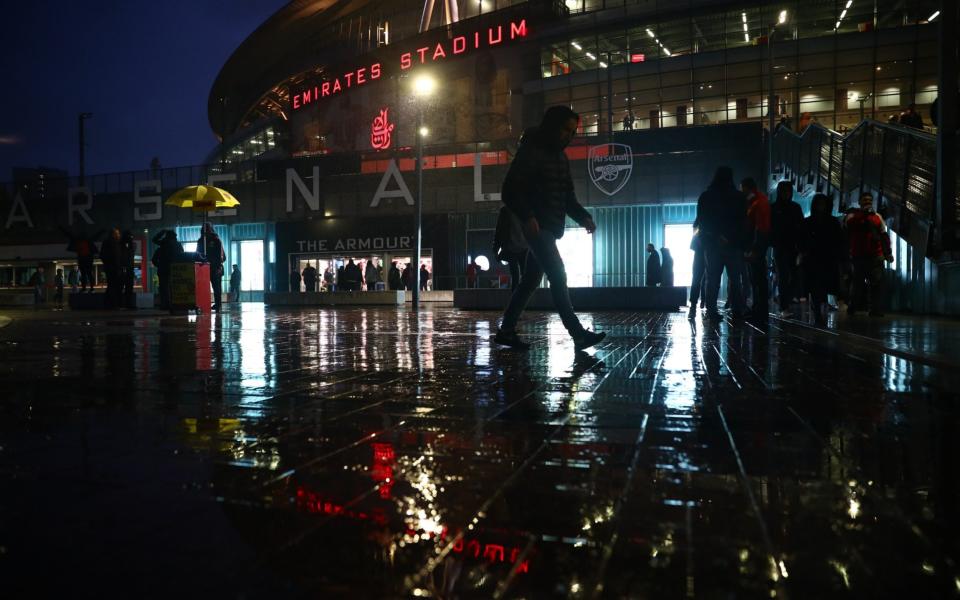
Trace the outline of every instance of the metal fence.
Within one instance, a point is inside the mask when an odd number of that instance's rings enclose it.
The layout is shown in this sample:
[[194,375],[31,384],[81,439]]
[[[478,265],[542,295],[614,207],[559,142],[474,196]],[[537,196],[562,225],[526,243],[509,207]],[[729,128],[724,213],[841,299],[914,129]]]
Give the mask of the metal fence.
[[893,229],[917,248],[928,249],[931,227],[954,227],[960,220],[960,201],[955,201],[954,223],[941,224],[936,203],[936,137],[926,132],[906,127],[866,120],[845,135],[816,124],[807,127],[800,135],[783,127],[774,135],[774,167],[804,191],[807,186],[831,196],[838,196],[840,210],[856,200],[850,196],[853,192],[870,191],[875,194],[877,205],[890,221]]

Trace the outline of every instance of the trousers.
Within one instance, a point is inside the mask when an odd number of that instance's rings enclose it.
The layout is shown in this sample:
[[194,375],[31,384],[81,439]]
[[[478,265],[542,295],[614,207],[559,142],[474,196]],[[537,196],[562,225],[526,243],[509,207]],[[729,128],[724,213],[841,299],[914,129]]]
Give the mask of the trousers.
[[557,248],[557,239],[550,231],[542,230],[536,237],[528,239],[529,250],[519,286],[514,290],[502,320],[501,329],[505,331],[514,331],[519,318],[545,273],[547,275],[554,304],[566,329],[571,336],[576,338],[583,334],[584,330],[574,311],[569,295],[564,264]]

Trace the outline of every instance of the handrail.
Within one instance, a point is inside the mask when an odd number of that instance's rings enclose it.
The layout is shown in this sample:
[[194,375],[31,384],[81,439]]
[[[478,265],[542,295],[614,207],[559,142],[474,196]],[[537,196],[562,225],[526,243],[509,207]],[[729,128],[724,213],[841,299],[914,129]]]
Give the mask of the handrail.
[[774,168],[793,181],[801,192],[808,191],[807,185],[838,200],[838,208],[842,210],[853,201],[853,192],[872,191],[879,210],[898,234],[929,255],[935,251],[930,244],[932,229],[946,225],[939,222],[941,217],[936,208],[936,136],[928,132],[901,125],[866,119],[846,133],[837,132],[815,122],[799,133],[785,128],[774,131]]

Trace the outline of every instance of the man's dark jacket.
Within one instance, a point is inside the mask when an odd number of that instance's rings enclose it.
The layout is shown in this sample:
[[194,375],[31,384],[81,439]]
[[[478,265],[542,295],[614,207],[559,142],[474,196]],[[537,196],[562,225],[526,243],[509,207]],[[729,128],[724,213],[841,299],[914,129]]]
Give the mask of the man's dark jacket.
[[740,248],[745,248],[747,227],[746,216],[747,201],[745,196],[731,184],[728,186],[712,185],[700,195],[698,200],[696,224],[705,242],[713,242],[725,240],[727,244]]
[[530,128],[524,135],[506,176],[502,188],[502,200],[524,224],[531,217],[535,217],[541,229],[548,231],[559,239],[563,235],[566,215],[583,225],[590,218],[589,214],[576,200],[569,162],[564,150],[550,141],[535,128]]

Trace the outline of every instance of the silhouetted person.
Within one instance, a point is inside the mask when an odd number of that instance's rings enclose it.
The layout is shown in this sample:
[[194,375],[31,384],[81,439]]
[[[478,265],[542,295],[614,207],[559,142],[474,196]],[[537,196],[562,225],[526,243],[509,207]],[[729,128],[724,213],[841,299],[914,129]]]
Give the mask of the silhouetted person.
[[925,128],[922,116],[916,109],[915,103],[910,103],[907,108],[900,116],[899,123],[902,125],[914,128],[921,129]]
[[232,265],[232,270],[230,280],[230,295],[234,302],[239,302],[241,283],[242,275],[237,264]]
[[423,263],[420,268],[420,281],[419,283],[421,292],[428,289],[428,284],[431,277],[430,273]]
[[690,307],[688,316],[691,320],[695,318],[697,305],[699,301],[702,309],[706,305],[704,289],[706,276],[706,261],[699,221],[695,221],[694,226],[694,233],[691,239],[690,248],[694,253],[691,284],[689,292],[689,296]]
[[779,300],[780,316],[785,318],[791,316],[790,306],[798,292],[798,273],[797,260],[799,253],[800,234],[804,218],[800,205],[793,201],[793,187],[790,181],[780,181],[777,186],[777,197],[771,208],[771,243],[774,255],[774,265],[776,274]]
[[333,291],[334,287],[335,271],[332,263],[329,263],[323,274],[324,287],[326,291]]
[[204,223],[200,238],[197,243],[197,248],[204,253],[210,265],[210,279],[213,292],[213,310],[219,312],[221,308],[222,298],[222,279],[224,275],[224,264],[226,257],[222,242],[210,223]]
[[661,250],[661,272],[660,283],[661,287],[674,287],[674,262],[669,249],[664,246]]
[[69,270],[68,277],[68,283],[71,288],[71,293],[77,293],[78,289],[79,281],[79,269],[76,267],[74,267]]
[[503,183],[502,198],[507,207],[512,210],[522,224],[529,251],[521,283],[514,291],[495,339],[496,343],[523,349],[529,346],[517,336],[516,326],[520,316],[544,275],[548,278],[555,307],[577,350],[593,346],[604,338],[606,334],[585,330],[576,315],[570,300],[564,264],[557,247],[557,241],[563,236],[566,217],[570,216],[591,234],[597,229],[591,215],[577,202],[568,159],[564,150],[573,138],[579,124],[579,115],[565,106],[553,106],[546,111],[539,127],[525,133]]
[[372,258],[367,261],[364,270],[364,278],[367,287],[367,291],[376,291],[376,284],[382,280],[380,270],[377,265],[374,264],[376,259]]
[[79,273],[80,292],[93,292],[95,280],[94,275],[94,262],[98,252],[96,242],[103,235],[103,231],[98,232],[95,236],[90,236],[82,234],[76,235],[61,227],[61,231],[69,238],[67,249],[76,253]]
[[154,237],[153,241],[158,246],[154,252],[152,262],[157,269],[159,304],[161,308],[168,309],[171,304],[170,272],[172,263],[179,259],[183,254],[182,244],[178,241],[176,232],[172,230],[163,230]]
[[523,235],[522,225],[519,220],[510,209],[504,206],[499,213],[494,236],[493,254],[496,259],[507,263],[510,275],[510,286],[513,291],[518,287],[522,274],[522,266],[525,264],[528,250],[527,242]]
[[838,291],[840,266],[846,250],[840,221],[832,215],[832,200],[825,195],[819,193],[814,195],[811,206],[811,215],[804,220],[802,230],[800,247],[801,251],[801,263],[804,280],[811,302],[811,311],[818,326],[826,323],[827,295]]
[[873,195],[868,192],[861,195],[859,203],[860,208],[847,214],[844,221],[849,242],[849,251],[853,268],[853,277],[850,303],[848,305],[848,313],[852,316],[857,310],[861,310],[866,306],[867,292],[869,288],[869,311],[871,316],[882,316],[883,312],[882,307],[884,262],[893,262],[890,240],[884,221],[873,209]]
[[121,279],[123,263],[123,251],[121,245],[121,235],[119,229],[114,228],[102,244],[100,254],[107,280],[106,294],[104,303],[106,308],[115,308],[120,306],[122,289]]
[[411,263],[406,263],[402,273],[402,280],[403,286],[405,290],[412,290],[414,283],[414,272]]
[[290,285],[291,291],[296,292],[300,292],[300,286],[302,278],[299,270],[295,266],[290,273]]
[[760,320],[768,319],[769,305],[769,294],[767,256],[771,227],[771,210],[768,198],[764,192],[759,190],[754,178],[745,178],[741,183],[741,192],[745,194],[748,203],[747,212],[747,237],[748,245],[744,257],[751,287],[752,305],[749,315]]
[[302,270],[302,279],[306,292],[312,292],[316,291],[317,274],[318,275],[316,268],[313,265],[309,264]]
[[655,247],[652,243],[647,243],[646,250],[648,257],[646,262],[645,281],[645,285],[649,287],[656,287],[661,281],[661,263],[660,256]]
[[337,272],[336,285],[338,291],[345,291],[348,289],[346,285],[345,276],[345,267],[342,263],[337,269],[336,274]]
[[55,276],[55,294],[54,299],[58,306],[62,308],[64,296],[64,285],[65,283],[63,269],[57,268]]
[[344,275],[347,289],[350,291],[359,291],[361,286],[362,278],[362,273],[360,267],[350,258],[344,269]]
[[45,279],[42,264],[38,264],[36,270],[31,275],[28,283],[33,287],[35,306],[39,306],[45,303],[45,295],[44,291],[45,283]]
[[742,193],[734,186],[732,170],[728,167],[718,167],[709,188],[701,194],[698,200],[696,221],[699,225],[706,260],[707,280],[705,292],[708,318],[718,319],[717,302],[722,275],[726,268],[729,285],[729,300],[734,316],[743,315],[743,298],[740,288],[744,230],[746,215],[746,200]]
[[392,261],[388,274],[388,284],[391,290],[399,290],[403,288],[401,273],[396,261]]
[[466,270],[467,288],[476,288],[481,270],[475,259],[471,259],[470,263],[467,265]]

